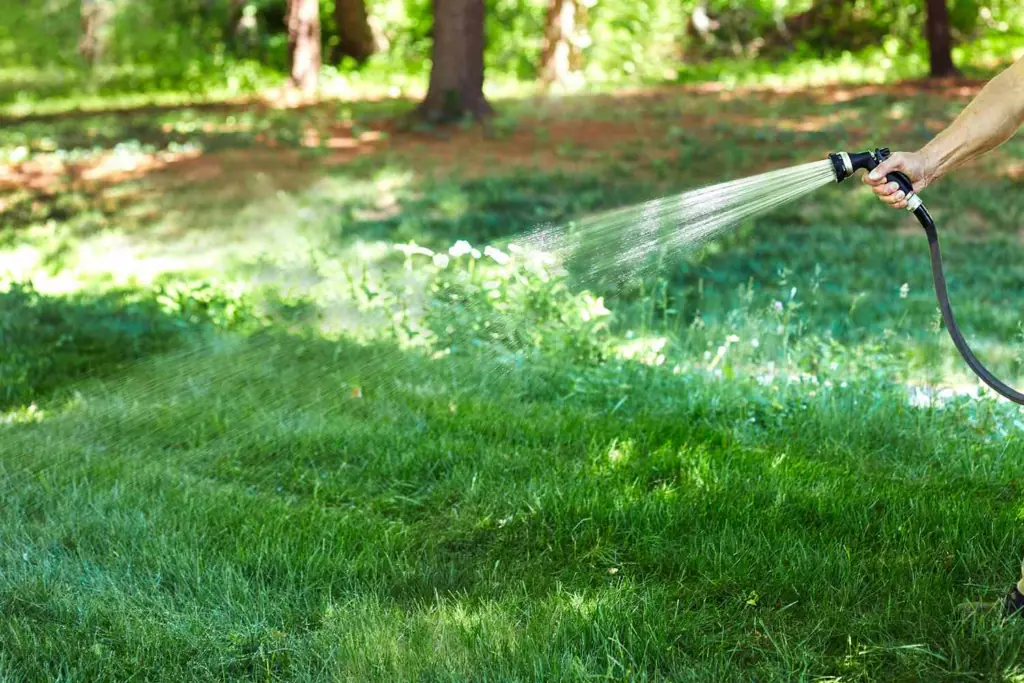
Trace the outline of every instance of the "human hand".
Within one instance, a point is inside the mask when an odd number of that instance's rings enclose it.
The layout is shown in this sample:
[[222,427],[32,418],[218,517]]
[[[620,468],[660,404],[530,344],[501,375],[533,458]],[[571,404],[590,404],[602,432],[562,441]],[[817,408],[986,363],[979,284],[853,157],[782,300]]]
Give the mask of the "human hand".
[[863,182],[872,187],[872,191],[877,195],[882,202],[894,208],[906,208],[906,196],[896,183],[886,182],[885,177],[896,170],[902,172],[910,178],[915,193],[919,192],[929,185],[934,178],[934,174],[925,155],[919,152],[896,152],[886,159],[869,173],[864,175]]

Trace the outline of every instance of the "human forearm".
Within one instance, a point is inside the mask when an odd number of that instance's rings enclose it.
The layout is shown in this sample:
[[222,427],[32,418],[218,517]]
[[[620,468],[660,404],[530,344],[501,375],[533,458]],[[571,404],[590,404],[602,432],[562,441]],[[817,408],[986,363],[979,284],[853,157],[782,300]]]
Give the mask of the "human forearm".
[[975,98],[950,125],[920,150],[924,158],[929,182],[942,176],[961,165],[989,151],[1011,138],[1024,122],[1024,60],[1020,60],[1011,67],[990,81]]
[[906,208],[906,198],[896,183],[886,181],[887,175],[895,171],[903,172],[912,181],[915,192],[920,192],[935,180],[968,161],[988,152],[1012,137],[1024,122],[1024,59],[1021,59],[989,82],[974,99],[949,126],[917,152],[896,152],[863,178],[883,202],[897,208]]

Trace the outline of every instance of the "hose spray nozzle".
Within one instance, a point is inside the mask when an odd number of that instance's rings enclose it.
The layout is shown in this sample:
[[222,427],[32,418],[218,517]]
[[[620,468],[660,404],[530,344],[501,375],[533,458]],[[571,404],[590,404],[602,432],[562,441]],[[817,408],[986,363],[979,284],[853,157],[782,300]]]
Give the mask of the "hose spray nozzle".
[[[842,152],[834,153],[829,155],[838,184],[860,169],[871,171],[891,155],[889,148],[878,148],[873,151],[853,153]],[[905,194],[908,211],[913,212],[922,204],[921,200],[914,191],[912,182],[906,174],[895,170],[886,176],[887,182],[895,182]]]

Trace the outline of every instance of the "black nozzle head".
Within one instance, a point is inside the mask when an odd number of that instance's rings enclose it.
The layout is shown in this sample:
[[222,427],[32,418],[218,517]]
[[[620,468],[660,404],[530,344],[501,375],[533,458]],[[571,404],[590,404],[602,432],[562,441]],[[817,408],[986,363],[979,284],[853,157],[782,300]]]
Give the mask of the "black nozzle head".
[[840,183],[848,177],[849,173],[847,173],[845,162],[841,153],[831,153],[828,158],[832,164],[837,183]]
[[855,173],[858,169],[873,170],[882,161],[890,156],[890,150],[886,148],[879,148],[871,152],[848,153],[844,152],[830,154],[829,158],[836,174],[837,182],[841,182]]

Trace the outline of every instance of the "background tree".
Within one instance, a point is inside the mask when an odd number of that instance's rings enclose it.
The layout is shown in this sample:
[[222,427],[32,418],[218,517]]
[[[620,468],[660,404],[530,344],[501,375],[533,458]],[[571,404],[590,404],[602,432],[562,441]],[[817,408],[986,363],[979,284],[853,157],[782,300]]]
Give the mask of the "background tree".
[[953,62],[951,51],[951,36],[949,14],[946,0],[927,0],[926,5],[927,12],[926,27],[926,33],[929,49],[930,75],[934,78],[956,76],[958,72]]
[[108,9],[106,0],[80,0],[80,20],[81,30],[78,45],[79,54],[91,68],[101,57],[102,47],[102,39],[103,25],[108,18]]
[[538,77],[542,88],[546,88],[553,84],[567,85],[573,72],[582,68],[582,54],[578,38],[581,10],[577,0],[550,0],[545,19],[544,39],[538,67]]
[[224,40],[229,43],[234,39],[239,23],[243,16],[243,12],[246,5],[245,0],[228,0],[227,5],[226,17],[223,34]]
[[416,111],[423,120],[438,123],[456,121],[469,115],[477,119],[487,117],[493,110],[483,94],[484,70],[484,25],[485,9],[484,0],[434,0],[434,11],[432,65],[427,95]]
[[288,32],[288,49],[291,83],[306,95],[316,91],[321,63],[321,48],[319,6],[318,0],[289,0],[287,20]]
[[226,18],[223,30],[223,39],[226,44],[230,45],[240,54],[246,54],[250,52],[255,38],[256,28],[256,8],[244,0],[228,0],[227,5]]
[[256,54],[259,47],[259,24],[257,20],[255,7],[247,4],[242,8],[237,18],[233,18],[233,26],[230,41],[239,56],[252,56]]
[[350,57],[360,64],[365,63],[376,51],[375,38],[369,22],[368,14],[364,0],[335,0],[334,17],[335,28],[339,41],[333,50],[332,61],[337,63],[344,57]]

